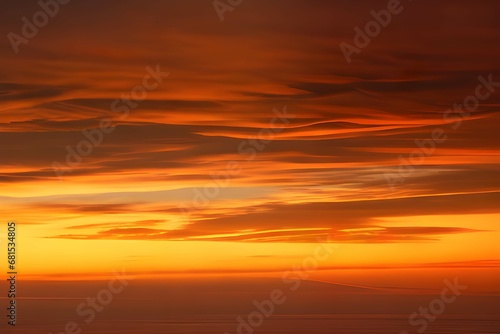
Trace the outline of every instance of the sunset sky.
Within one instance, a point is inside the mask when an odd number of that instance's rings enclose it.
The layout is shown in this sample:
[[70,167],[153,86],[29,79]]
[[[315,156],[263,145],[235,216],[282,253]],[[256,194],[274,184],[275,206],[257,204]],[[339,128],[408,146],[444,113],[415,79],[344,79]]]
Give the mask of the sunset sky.
[[[220,21],[211,1],[73,1],[63,6],[55,17],[15,53],[7,37],[0,39],[0,151],[1,155],[0,198],[2,220],[18,222],[19,270],[25,280],[54,280],[95,279],[122,268],[141,278],[210,277],[277,277],[312,254],[319,241],[329,236],[337,250],[310,276],[317,281],[355,285],[439,288],[445,278],[461,277],[475,293],[499,294],[500,262],[500,140],[498,128],[500,120],[499,1],[483,1],[479,7],[466,0],[403,2],[404,9],[348,64],[338,44],[354,44],[355,28],[371,20],[370,10],[386,9],[387,1],[366,1],[246,0]],[[98,129],[102,120],[111,120],[115,127],[81,162],[58,177],[52,163],[66,164],[67,146],[75,149],[85,137],[81,130]],[[112,104],[142,84],[148,66],[170,74],[125,116],[112,110]],[[392,187],[386,181],[418,147],[415,141],[427,140],[440,128],[447,137],[398,184]],[[481,76],[498,83],[495,91],[459,123],[442,119],[446,112],[475,93]],[[0,15],[3,35],[21,32],[23,16],[31,17],[39,8],[36,2],[22,1],[13,4],[3,0]],[[227,174],[229,161],[239,166],[210,200],[201,202],[197,196],[216,175]],[[290,116],[258,150],[250,143],[280,112]],[[5,243],[5,227],[0,234]]]

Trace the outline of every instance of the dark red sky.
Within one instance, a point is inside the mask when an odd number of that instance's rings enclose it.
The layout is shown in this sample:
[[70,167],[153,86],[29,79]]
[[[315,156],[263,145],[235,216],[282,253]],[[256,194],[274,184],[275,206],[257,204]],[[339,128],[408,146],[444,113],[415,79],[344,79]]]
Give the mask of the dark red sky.
[[[31,18],[40,8],[36,1],[0,1],[1,40],[0,85],[0,202],[4,218],[19,221],[23,270],[27,279],[91,278],[123,266],[140,276],[217,274],[273,277],[309,256],[319,237],[329,235],[341,248],[313,277],[326,282],[415,289],[438,288],[444,279],[456,274],[469,282],[471,294],[498,295],[499,259],[500,140],[498,134],[500,99],[500,26],[498,1],[402,1],[400,12],[347,63],[339,44],[355,44],[355,30],[373,19],[371,12],[386,9],[387,1],[245,0],[220,20],[210,0],[184,1],[70,1],[16,53],[9,41],[9,33],[21,34],[23,17]],[[75,165],[65,167],[68,152],[87,139],[83,131],[95,131],[108,119],[116,128]],[[125,97],[151,73],[150,67],[166,73],[142,101],[133,102],[126,115],[113,111],[115,101]],[[238,161],[238,168],[208,201],[198,198],[215,176],[228,171],[228,161]],[[274,128],[272,140],[250,144],[286,110],[283,128]],[[453,105],[471,101],[470,96],[485,96],[469,113],[451,113]],[[416,151],[422,157],[410,167],[407,162]],[[396,269],[385,277],[380,268]]]

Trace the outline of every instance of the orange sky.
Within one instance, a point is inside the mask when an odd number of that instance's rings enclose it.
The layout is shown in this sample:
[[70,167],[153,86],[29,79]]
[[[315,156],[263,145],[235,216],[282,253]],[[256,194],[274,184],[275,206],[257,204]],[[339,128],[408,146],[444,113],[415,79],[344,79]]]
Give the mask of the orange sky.
[[[465,1],[415,2],[347,65],[338,45],[342,41],[353,42],[353,27],[369,20],[373,3],[361,0],[356,8],[345,1],[279,1],[247,1],[220,22],[210,2],[150,1],[146,7],[134,1],[122,1],[117,6],[96,1],[72,2],[15,55],[6,37],[1,40],[0,135],[2,164],[0,195],[3,221],[14,220],[19,224],[20,271],[28,279],[94,277],[121,267],[144,277],[200,274],[277,276],[312,254],[318,239],[329,235],[338,248],[313,276],[325,281],[354,281],[364,284],[386,283],[376,278],[382,268],[391,268],[391,283],[403,279],[418,285],[413,275],[440,277],[451,268],[460,268],[484,291],[499,290],[492,277],[499,277],[500,161],[499,120],[500,92],[495,92],[455,129],[442,118],[447,110],[475,92],[479,75],[500,81],[497,9],[470,5]],[[58,179],[51,166],[54,161],[65,163],[67,145],[74,148],[85,138],[81,130],[98,128],[102,119],[111,119],[117,127],[77,166]],[[387,184],[385,174],[396,172],[401,160],[418,147],[414,141],[431,138],[434,129],[443,128],[448,138],[394,190]],[[148,66],[157,66],[170,75],[124,118],[111,110],[112,102],[142,83]],[[249,139],[256,137],[284,107],[294,117],[252,156],[238,148]],[[193,208],[194,195],[213,180],[211,175],[227,171],[227,162],[237,160],[239,169],[208,203]],[[20,17],[37,10],[37,6],[16,4],[0,12],[5,32],[20,30]],[[189,218],[178,207],[191,208]],[[421,268],[417,274],[402,271]]]

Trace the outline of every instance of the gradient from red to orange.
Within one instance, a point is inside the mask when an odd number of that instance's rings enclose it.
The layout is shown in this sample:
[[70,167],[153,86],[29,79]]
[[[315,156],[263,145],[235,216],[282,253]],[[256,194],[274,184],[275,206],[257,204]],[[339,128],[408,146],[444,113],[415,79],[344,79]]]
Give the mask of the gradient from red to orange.
[[[475,93],[481,77],[500,83],[498,2],[483,1],[485,5],[471,5],[468,1],[412,2],[348,65],[338,45],[343,41],[353,43],[354,27],[370,20],[370,9],[382,9],[386,2],[302,1],[246,1],[220,23],[210,1],[171,1],[71,2],[16,55],[5,37],[0,42],[2,50],[0,97],[0,134],[2,162],[0,197],[3,219],[19,223],[19,256],[24,280],[62,281],[103,279],[114,269],[125,267],[138,278],[154,279],[280,277],[287,270],[302,263],[327,236],[339,247],[311,273],[310,280],[351,285],[423,289],[440,289],[443,279],[458,276],[469,285],[469,293],[498,295],[500,272],[499,220],[500,178],[500,141],[498,135],[500,92],[494,91],[467,117],[445,121],[443,117],[452,106]],[[97,129],[102,119],[111,119],[116,127],[77,165],[58,178],[52,167],[54,160],[64,165],[68,146],[74,148],[85,138],[81,130]],[[168,76],[123,118],[110,105],[142,83],[148,66],[154,68],[158,65]],[[404,178],[404,182],[393,187],[387,184],[387,173],[398,173],[402,157],[407,158],[438,129],[448,138],[434,147]],[[270,126],[271,121],[285,107],[290,117],[283,127],[251,154],[240,145]],[[36,4],[10,4],[0,15],[6,31],[18,31],[21,17],[37,10]],[[227,171],[227,162],[238,161],[238,169],[210,200],[200,201],[199,195],[207,184],[213,185],[213,175]],[[190,208],[188,217],[179,207]]]

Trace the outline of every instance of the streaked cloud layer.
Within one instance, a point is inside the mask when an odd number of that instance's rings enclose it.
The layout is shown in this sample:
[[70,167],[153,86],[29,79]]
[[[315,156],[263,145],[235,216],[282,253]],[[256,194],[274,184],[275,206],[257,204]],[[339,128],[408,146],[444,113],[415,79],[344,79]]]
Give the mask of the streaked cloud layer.
[[[132,240],[150,243],[151,254],[167,240],[186,243],[203,241],[255,243],[254,255],[260,254],[258,243],[286,243],[292,249],[299,243],[313,243],[329,233],[336,242],[376,248],[396,244],[439,249],[458,247],[459,241],[471,246],[481,241],[492,256],[471,250],[470,261],[498,261],[498,205],[500,194],[500,141],[498,136],[500,87],[458,126],[442,119],[449,108],[475,92],[479,75],[500,83],[498,1],[481,1],[482,6],[465,1],[414,2],[348,65],[338,46],[341,41],[353,42],[353,27],[369,20],[370,9],[382,9],[386,2],[352,1],[247,1],[220,23],[210,1],[138,1],[103,2],[94,0],[70,3],[16,56],[5,38],[0,41],[2,52],[0,95],[0,135],[2,162],[0,199],[4,205],[4,216],[31,227],[30,237],[44,243],[81,242],[68,256],[77,256],[84,242]],[[447,138],[395,190],[388,186],[385,175],[399,169],[400,159],[419,147],[414,141],[430,138],[434,129],[444,128]],[[81,131],[95,129],[108,118],[117,128],[59,180],[51,167],[54,160],[64,165],[68,146],[74,148],[85,138]],[[158,65],[170,75],[123,119],[110,106],[142,82],[147,67]],[[240,146],[258,135],[284,106],[293,117],[254,155]],[[19,31],[22,17],[38,9],[36,3],[4,6],[0,14],[4,31]],[[212,175],[226,171],[228,161],[239,161],[239,169],[213,199],[201,201],[195,196],[213,181]],[[238,260],[234,258],[209,270],[231,269]],[[436,254],[435,262],[452,262],[453,256]],[[150,261],[148,270],[163,270],[161,261]],[[179,207],[191,207],[189,221]],[[390,262],[392,250],[381,258]],[[115,259],[124,259],[117,249]]]

